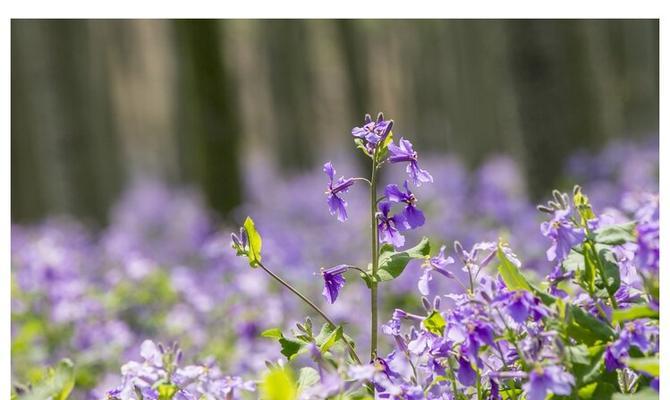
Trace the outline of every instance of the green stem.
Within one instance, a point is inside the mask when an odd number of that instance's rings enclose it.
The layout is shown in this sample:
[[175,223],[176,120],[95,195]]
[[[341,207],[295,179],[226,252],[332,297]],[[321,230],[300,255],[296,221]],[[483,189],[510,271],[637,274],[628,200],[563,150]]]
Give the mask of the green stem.
[[[372,276],[375,277],[378,271],[378,243],[377,220],[376,214],[377,210],[376,175],[377,177],[377,153],[375,149],[372,158],[372,169],[370,183],[370,202],[371,224],[371,246],[372,268]],[[371,362],[377,355],[378,327],[378,283],[373,279],[371,282],[371,337],[370,356]]]
[[[313,309],[328,323],[335,328],[337,326],[320,308],[309,299],[287,282],[267,268],[267,267],[259,261],[257,263],[264,271],[281,284],[292,292],[302,300]],[[361,364],[360,360],[356,353],[354,348],[348,339],[343,339],[349,348],[349,352],[352,358],[359,364]]]

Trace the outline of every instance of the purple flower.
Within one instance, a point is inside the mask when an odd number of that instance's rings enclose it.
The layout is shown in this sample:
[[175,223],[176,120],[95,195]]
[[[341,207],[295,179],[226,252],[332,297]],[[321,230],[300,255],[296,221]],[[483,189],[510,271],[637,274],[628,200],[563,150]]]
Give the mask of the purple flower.
[[637,229],[638,237],[637,242],[638,246],[637,255],[638,263],[641,270],[656,273],[658,273],[660,254],[660,248],[659,221],[658,220],[638,224]]
[[421,294],[425,296],[429,294],[429,283],[432,279],[431,271],[435,271],[441,274],[447,278],[454,278],[454,274],[447,270],[446,266],[454,263],[454,259],[450,256],[445,258],[444,254],[446,246],[443,245],[440,249],[439,255],[430,258],[423,266],[424,270],[418,282],[418,287]]
[[379,241],[392,244],[396,248],[404,246],[405,238],[400,233],[401,230],[406,230],[404,218],[402,215],[389,216],[391,208],[391,202],[383,202],[379,204],[380,213],[378,213],[378,229]]
[[390,132],[393,125],[393,120],[383,120],[383,114],[379,113],[376,121],[373,121],[369,114],[365,114],[365,124],[361,127],[356,127],[352,129],[352,136],[366,141],[365,146],[369,153],[372,153],[379,143],[383,143]]
[[542,305],[540,300],[527,291],[523,290],[519,290],[506,293],[500,296],[498,300],[502,301],[509,316],[517,323],[522,323],[526,321],[530,315],[536,322],[542,317],[548,315],[548,310]]
[[552,246],[547,250],[546,254],[549,261],[553,261],[562,262],[566,258],[572,247],[582,242],[585,236],[583,229],[575,226],[569,219],[570,213],[570,208],[562,209],[556,211],[551,221],[543,222],[541,226],[541,231],[544,236],[550,238],[553,242]]
[[658,332],[658,327],[650,326],[637,319],[636,321],[627,322],[621,329],[618,339],[609,346],[606,353],[606,367],[611,370],[620,367],[622,358],[627,356],[630,347],[634,346],[643,352],[647,352],[653,348],[650,338]]
[[346,210],[347,202],[338,196],[338,193],[344,193],[348,191],[350,187],[354,184],[354,180],[351,178],[346,179],[342,176],[335,182],[335,174],[336,172],[331,162],[324,163],[323,171],[329,176],[329,185],[326,194],[328,195],[328,199],[327,199],[331,215],[337,215],[338,220],[344,221],[348,218]]
[[387,185],[385,193],[389,201],[395,203],[405,203],[406,205],[403,214],[404,220],[406,224],[410,229],[415,229],[425,224],[425,217],[422,211],[417,208],[416,207],[417,200],[413,193],[409,189],[407,180],[404,183],[405,193],[395,184]]
[[522,386],[524,390],[528,400],[545,400],[550,392],[557,395],[569,395],[572,391],[572,387],[575,383],[574,377],[570,374],[566,372],[559,366],[536,366],[529,376],[529,381]]
[[606,348],[604,357],[604,361],[607,371],[611,371],[625,367],[625,364],[622,363],[621,357],[614,354],[612,344]]
[[471,361],[461,355],[458,359],[459,367],[457,372],[457,376],[460,383],[465,386],[471,386],[475,383],[476,377],[476,373],[472,367]]
[[388,159],[391,163],[408,162],[406,170],[415,185],[419,187],[422,183],[429,182],[433,182],[432,176],[425,170],[420,169],[418,162],[418,155],[413,149],[412,144],[407,140],[402,137],[399,141],[399,146],[392,142],[389,144],[388,148],[390,155]]
[[332,304],[334,303],[340,291],[344,286],[346,279],[341,275],[348,269],[348,265],[339,265],[321,271],[324,281],[324,287],[323,294],[326,299]]

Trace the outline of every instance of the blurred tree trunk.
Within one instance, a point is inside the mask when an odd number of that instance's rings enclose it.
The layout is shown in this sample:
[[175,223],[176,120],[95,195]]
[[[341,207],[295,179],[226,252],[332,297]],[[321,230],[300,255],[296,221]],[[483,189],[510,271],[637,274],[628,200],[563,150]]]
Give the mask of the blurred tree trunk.
[[96,43],[91,35],[89,22],[83,21],[24,21],[12,21],[12,199],[12,214],[19,219],[33,219],[47,212],[74,214],[96,221],[104,219],[108,206],[119,190],[121,173],[118,158],[117,140],[114,134],[108,94],[106,64],[102,55],[106,43]]
[[179,156],[183,181],[198,183],[204,190],[209,204],[216,210],[223,212],[229,211],[240,203],[240,175],[238,159],[239,155],[238,149],[240,130],[234,83],[228,76],[224,61],[226,54],[221,38],[226,32],[220,30],[216,21],[206,20],[196,21],[175,21],[175,26],[178,66],[178,92],[175,113],[179,117],[178,130]]
[[50,213],[71,213],[101,222],[127,179],[141,174],[200,185],[212,207],[225,213],[241,202],[240,183],[259,162],[278,173],[318,168],[323,159],[340,156],[350,145],[349,129],[360,123],[364,114],[381,112],[396,120],[395,134],[411,136],[421,153],[453,153],[473,168],[494,153],[508,153],[525,169],[532,192],[538,196],[556,184],[565,159],[577,146],[594,150],[610,139],[658,133],[658,20],[388,20],[80,21],[12,21],[12,162],[12,217],[14,221],[36,220]]

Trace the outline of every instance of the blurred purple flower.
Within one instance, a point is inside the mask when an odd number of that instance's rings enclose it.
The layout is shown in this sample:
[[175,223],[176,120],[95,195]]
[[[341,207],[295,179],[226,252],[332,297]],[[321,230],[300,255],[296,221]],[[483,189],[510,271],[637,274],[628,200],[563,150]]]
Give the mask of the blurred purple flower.
[[336,194],[341,193],[346,193],[354,183],[354,179],[349,178],[345,180],[343,176],[335,182],[335,169],[330,161],[323,165],[323,170],[328,176],[329,181],[326,193],[328,196],[328,206],[331,215],[337,215],[337,219],[341,221],[347,221],[347,202],[345,201]]
[[406,166],[406,171],[416,186],[420,186],[422,183],[433,182],[433,178],[427,171],[420,168],[418,164],[418,155],[413,149],[412,144],[407,140],[402,137],[399,141],[399,146],[392,142],[388,145],[389,155],[389,161],[392,163],[406,162],[410,163]]
[[527,400],[545,400],[548,394],[552,393],[558,395],[569,395],[572,391],[572,387],[575,383],[574,377],[570,374],[563,370],[563,368],[558,366],[537,366],[529,373],[529,381],[522,386],[527,396]]
[[371,116],[368,114],[365,115],[364,124],[362,127],[356,127],[352,129],[352,135],[357,138],[365,140],[365,146],[369,153],[372,153],[379,143],[383,143],[391,130],[393,124],[393,120],[384,120],[383,114],[380,112],[376,121],[372,120]]
[[544,236],[550,238],[553,243],[546,253],[548,261],[553,261],[562,262],[566,258],[572,247],[582,242],[585,236],[583,229],[574,225],[570,220],[571,209],[567,208],[556,211],[551,221],[546,221],[541,224],[541,231]]
[[413,193],[410,191],[407,180],[404,183],[405,193],[395,184],[387,185],[385,191],[388,201],[395,203],[404,203],[406,206],[403,212],[403,218],[408,228],[415,229],[425,224],[425,217],[423,212],[416,207],[417,200]]
[[323,270],[322,272],[322,276],[324,280],[324,285],[323,296],[332,304],[336,301],[339,291],[343,288],[346,281],[342,274],[348,269],[348,265],[339,265]]
[[323,170],[329,178],[329,185],[326,194],[328,195],[328,199],[327,199],[331,215],[337,215],[338,220],[344,221],[348,218],[346,210],[347,202],[338,196],[338,193],[344,193],[348,191],[350,187],[354,184],[354,180],[350,178],[346,179],[342,176],[335,182],[335,176],[336,172],[331,162],[328,162],[324,165]]
[[450,256],[446,258],[444,253],[446,248],[447,247],[443,245],[440,249],[438,255],[430,258],[427,262],[423,264],[424,270],[418,282],[418,289],[422,295],[427,296],[430,292],[429,287],[429,283],[432,279],[431,271],[435,271],[450,279],[454,278],[454,274],[445,268],[446,266],[454,263],[456,261]]
[[378,213],[378,233],[380,242],[392,244],[395,248],[403,247],[405,240],[404,236],[399,232],[406,229],[404,217],[400,215],[389,216],[391,208],[391,202],[381,202],[379,206],[380,213]]

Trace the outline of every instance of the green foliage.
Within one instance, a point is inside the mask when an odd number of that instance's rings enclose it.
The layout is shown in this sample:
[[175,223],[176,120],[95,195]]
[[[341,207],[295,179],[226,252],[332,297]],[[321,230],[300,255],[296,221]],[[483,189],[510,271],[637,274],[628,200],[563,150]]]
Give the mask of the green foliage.
[[163,383],[157,386],[158,398],[160,400],[171,400],[173,397],[177,392],[179,388],[175,385],[170,383]]
[[260,235],[256,230],[254,222],[251,217],[247,217],[243,225],[248,237],[249,245],[249,250],[247,254],[250,266],[254,268],[258,267],[258,264],[261,260],[262,239]]
[[300,392],[305,389],[318,383],[320,379],[319,373],[314,368],[308,367],[304,367],[300,369],[297,385],[298,391]]
[[614,331],[608,325],[576,306],[570,305],[566,305],[566,330],[569,336],[574,339],[579,343],[590,345],[607,342],[614,338]]
[[22,400],[42,400],[46,399],[59,400],[64,400],[68,399],[75,385],[75,371],[74,364],[68,359],[63,359],[57,364],[55,368],[49,368],[42,379],[32,385],[32,389],[26,393],[17,397]]
[[659,393],[654,390],[650,388],[646,388],[633,394],[628,394],[616,393],[612,396],[611,400],[655,400],[659,399]]
[[432,311],[432,313],[425,318],[422,322],[425,329],[434,334],[441,336],[443,335],[446,324],[444,319],[441,314],[437,311]]
[[647,373],[655,377],[659,377],[659,359],[658,355],[653,357],[635,358],[631,358],[626,361],[626,364],[631,368],[635,370]]
[[259,389],[260,391],[260,398],[263,400],[293,400],[297,399],[298,388],[291,370],[287,368],[275,367],[267,371],[262,378]]
[[636,224],[635,222],[629,222],[622,224],[617,224],[604,227],[599,229],[594,232],[594,242],[609,245],[621,245],[628,242],[635,242],[636,240],[635,232]]
[[504,253],[502,249],[502,245],[498,243],[497,256],[500,263],[498,270],[505,283],[510,290],[522,290],[533,291],[529,283],[526,279],[519,271],[516,265],[511,262]]
[[[379,282],[392,280],[398,277],[404,270],[409,262],[414,259],[424,259],[430,255],[430,244],[428,238],[424,237],[416,246],[403,251],[396,252],[392,245],[386,244],[380,248],[379,267],[377,274],[372,278]],[[372,276],[372,271],[369,269],[368,274]]]
[[650,318],[659,319],[659,312],[653,309],[647,304],[637,304],[625,309],[617,309],[612,312],[612,319],[613,323],[617,323],[641,318]]
[[306,351],[306,344],[313,343],[318,346],[322,353],[326,354],[337,344],[347,339],[343,332],[343,328],[340,326],[335,327],[327,323],[323,325],[318,335],[314,336],[312,330],[311,321],[308,320],[305,324],[299,324],[298,328],[301,332],[294,337],[286,337],[279,328],[268,329],[260,334],[264,337],[277,340],[281,347],[281,352],[289,361]]

